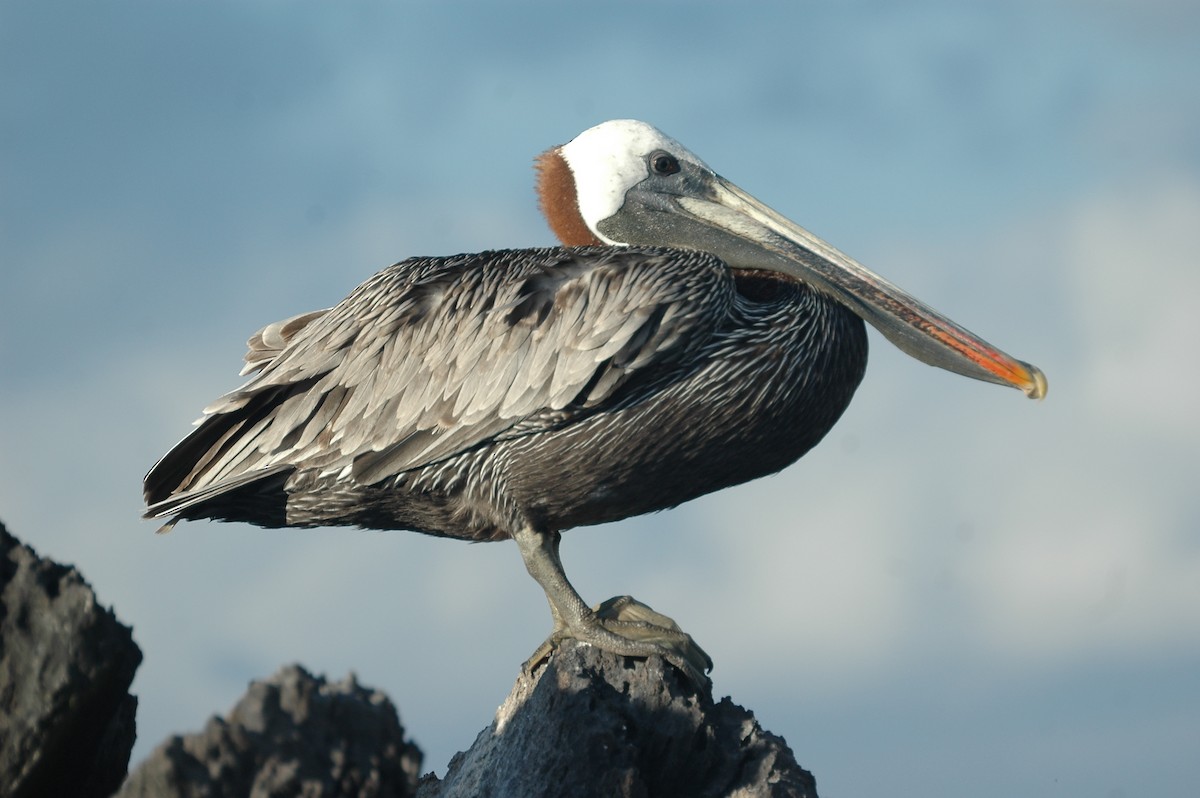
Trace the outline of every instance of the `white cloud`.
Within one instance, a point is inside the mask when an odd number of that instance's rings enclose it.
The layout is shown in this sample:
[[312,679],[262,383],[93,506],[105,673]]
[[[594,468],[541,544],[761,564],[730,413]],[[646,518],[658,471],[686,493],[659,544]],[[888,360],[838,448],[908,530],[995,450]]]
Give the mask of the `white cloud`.
[[999,505],[1008,533],[991,540],[970,565],[972,590],[983,622],[977,631],[982,645],[998,656],[1028,663],[1077,663],[1095,657],[1156,659],[1177,650],[1195,650],[1200,622],[1200,547],[1193,528],[1200,516],[1200,500],[1195,491],[1196,445],[1200,437],[1200,379],[1190,365],[1200,333],[1200,317],[1194,310],[1200,279],[1191,256],[1200,246],[1200,186],[1169,178],[1093,195],[1036,226],[1053,240],[1041,242],[1061,258],[1063,307],[1073,325],[1066,378],[1056,391],[1053,373],[1045,410],[1052,425],[1042,427],[1026,476],[1009,486],[1017,500]]
[[1200,268],[1196,268],[1200,244],[1200,184],[1169,177],[1161,182],[1130,186],[1091,198],[1066,221],[1064,252],[1075,302],[1072,306],[1083,342],[1084,397],[1090,413],[1111,424],[1173,439],[1182,445],[1200,443],[1200,369],[1196,369],[1196,346],[1200,339],[1200,315],[1195,306],[1200,293]]

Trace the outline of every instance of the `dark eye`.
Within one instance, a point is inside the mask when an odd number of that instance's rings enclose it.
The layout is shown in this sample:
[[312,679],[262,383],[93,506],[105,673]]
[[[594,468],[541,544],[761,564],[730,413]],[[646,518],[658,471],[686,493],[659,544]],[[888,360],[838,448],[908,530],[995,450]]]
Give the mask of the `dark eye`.
[[655,174],[662,175],[671,175],[680,172],[680,165],[676,157],[664,151],[656,151],[649,156],[649,162],[652,170]]

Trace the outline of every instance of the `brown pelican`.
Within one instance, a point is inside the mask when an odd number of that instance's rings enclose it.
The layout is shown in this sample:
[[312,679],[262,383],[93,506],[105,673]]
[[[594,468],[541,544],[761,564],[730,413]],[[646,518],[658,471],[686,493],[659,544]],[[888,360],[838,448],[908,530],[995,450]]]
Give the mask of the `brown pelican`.
[[844,411],[863,375],[867,356],[866,320],[906,353],[947,370],[1044,396],[1047,381],[1038,369],[1002,353],[726,181],[685,148],[647,123],[606,121],[538,158],[540,205],[563,247],[409,259],[375,274],[335,307],[270,324],[250,339],[244,372],[258,374],[206,408],[194,431],[162,458],[145,477],[146,517],[170,517],[164,531],[183,518],[241,521],[266,527],[339,525],[408,530],[474,541],[513,539],[549,601],[555,630],[536,658],[568,636],[630,657],[660,655],[699,682],[712,662],[671,620],[624,596],[591,610],[569,583],[559,556],[560,531],[661,509],[783,469],[817,444]]

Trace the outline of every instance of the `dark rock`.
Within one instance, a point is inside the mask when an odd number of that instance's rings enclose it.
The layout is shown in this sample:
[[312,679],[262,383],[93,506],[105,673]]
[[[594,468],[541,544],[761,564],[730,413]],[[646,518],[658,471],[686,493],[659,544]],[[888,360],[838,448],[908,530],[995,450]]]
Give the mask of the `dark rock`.
[[751,714],[727,699],[717,702],[659,659],[636,660],[567,641],[533,675],[522,674],[494,720],[468,751],[455,756],[443,781],[430,774],[417,783],[422,753],[406,740],[395,707],[383,693],[359,686],[353,676],[334,684],[292,665],[251,687],[226,718],[212,718],[201,733],[169,738],[122,784],[133,742],[136,701],[127,691],[142,657],[128,629],[103,607],[76,570],[43,560],[0,527],[0,798],[47,796],[107,797],[120,786],[120,797],[188,798],[300,796],[418,796],[422,798],[576,796],[651,796],[701,798],[816,797],[815,784],[781,738],[762,730]]
[[0,523],[0,797],[9,798],[40,796],[110,796],[125,776],[135,736],[136,699],[127,692],[142,657],[129,628],[118,622],[112,611],[99,605],[94,592],[75,569],[42,559],[31,549],[18,542]]
[[226,719],[212,717],[201,733],[170,738],[133,772],[121,790],[119,798],[194,798],[222,796],[302,796],[313,798],[328,796],[411,796],[414,792],[422,755],[415,745],[406,741],[394,704],[381,692],[361,687],[352,675],[342,682],[329,683],[295,665],[285,667],[266,681],[254,682]]
[[800,767],[783,739],[761,729],[753,715],[726,698],[715,704],[707,690],[699,691],[660,659],[634,660],[568,641],[532,676],[522,674],[491,725],[480,734],[471,749],[454,757],[443,781],[429,774],[421,781],[417,798],[457,798],[469,796],[518,797],[651,796],[701,798],[816,797],[813,776]]

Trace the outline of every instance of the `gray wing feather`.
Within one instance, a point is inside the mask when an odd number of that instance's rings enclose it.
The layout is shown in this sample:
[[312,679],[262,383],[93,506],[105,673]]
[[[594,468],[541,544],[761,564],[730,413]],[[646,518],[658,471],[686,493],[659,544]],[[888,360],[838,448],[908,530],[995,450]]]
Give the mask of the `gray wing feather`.
[[[351,465],[355,479],[370,484],[452,456],[493,439],[550,428],[604,407],[633,376],[667,373],[705,343],[727,315],[733,292],[732,278],[721,261],[700,253],[653,249],[588,248],[577,250],[522,250],[438,259],[412,259],[378,273],[333,309],[300,315],[266,327],[250,339],[246,368],[260,372],[247,383],[208,406],[196,432],[176,448],[181,451],[193,440],[193,466],[175,486],[152,488],[153,469],[147,477],[147,499],[203,490],[259,469],[276,469],[282,464],[339,471]],[[210,425],[231,427],[223,435]]]

